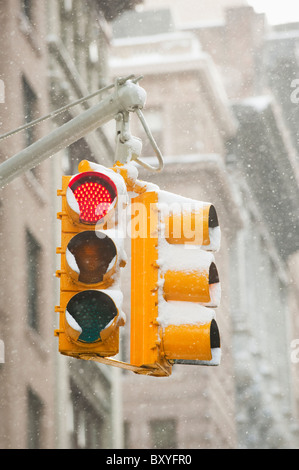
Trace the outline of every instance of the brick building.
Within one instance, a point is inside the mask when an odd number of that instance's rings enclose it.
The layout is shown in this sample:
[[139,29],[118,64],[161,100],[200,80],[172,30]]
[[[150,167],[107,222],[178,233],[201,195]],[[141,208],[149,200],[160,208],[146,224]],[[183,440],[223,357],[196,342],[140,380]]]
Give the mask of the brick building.
[[[62,173],[72,174],[77,171],[78,161],[86,158],[109,165],[113,159],[111,140],[104,130],[100,129],[15,179],[1,191],[1,298],[0,321],[1,358],[0,369],[0,448],[109,448],[122,446],[122,422],[119,379],[116,372],[90,364],[69,360],[59,355],[54,330],[57,326],[57,315],[53,309],[59,302],[59,283],[54,274],[60,263],[55,249],[60,243],[60,227],[55,215],[60,207],[56,192],[61,186]],[[0,110],[2,135],[96,90],[107,84],[107,54],[110,36],[108,21],[122,9],[131,7],[136,2],[115,2],[112,8],[99,1],[86,2],[67,0],[40,1],[34,0],[14,0],[1,3],[0,18],[1,54],[0,69],[1,89]],[[89,101],[52,120],[27,129],[0,142],[0,160],[4,161],[91,105]]]
[[[55,442],[54,423],[54,385],[55,381],[54,346],[52,339],[54,287],[52,282],[53,260],[51,253],[53,245],[53,232],[49,229],[54,222],[51,202],[53,197],[51,161],[47,161],[35,169],[30,170],[1,190],[1,251],[2,255],[1,272],[1,292],[0,335],[5,347],[5,362],[0,365],[1,412],[0,448],[53,447]],[[49,112],[47,69],[48,57],[45,33],[47,29],[45,7],[45,2],[36,2],[35,8],[28,2],[1,2],[1,57],[0,74],[5,86],[5,102],[1,105],[1,135]],[[50,128],[45,124],[1,141],[1,161],[8,158],[46,133]]]

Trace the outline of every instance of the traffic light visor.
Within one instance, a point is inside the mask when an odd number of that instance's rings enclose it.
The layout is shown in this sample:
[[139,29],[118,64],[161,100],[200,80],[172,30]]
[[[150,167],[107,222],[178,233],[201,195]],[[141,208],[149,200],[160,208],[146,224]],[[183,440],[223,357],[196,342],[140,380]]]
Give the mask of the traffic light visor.
[[114,207],[117,195],[117,190],[114,182],[106,174],[93,171],[80,173],[71,179],[67,189],[67,198],[68,210],[73,220],[79,218],[79,222],[88,225],[94,225],[99,221],[105,217],[112,207]]

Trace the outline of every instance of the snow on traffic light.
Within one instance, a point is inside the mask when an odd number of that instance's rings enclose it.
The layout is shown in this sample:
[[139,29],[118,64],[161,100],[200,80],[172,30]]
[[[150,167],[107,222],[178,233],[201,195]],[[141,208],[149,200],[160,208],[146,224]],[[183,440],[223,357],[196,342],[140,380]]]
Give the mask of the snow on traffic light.
[[170,376],[173,364],[191,364],[218,365],[221,359],[220,338],[213,308],[219,305],[221,292],[219,279],[213,253],[219,249],[220,241],[220,231],[216,210],[212,204],[193,200],[157,189],[141,194],[132,200],[132,235],[131,334],[131,362],[140,368],[137,373],[155,376]]

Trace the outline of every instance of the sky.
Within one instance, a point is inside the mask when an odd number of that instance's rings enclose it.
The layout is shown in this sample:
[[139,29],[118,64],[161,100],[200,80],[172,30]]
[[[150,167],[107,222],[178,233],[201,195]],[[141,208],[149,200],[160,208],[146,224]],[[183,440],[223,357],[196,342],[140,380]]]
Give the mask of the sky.
[[258,13],[264,12],[267,16],[269,24],[278,24],[299,21],[299,5],[297,0],[248,0],[248,4],[254,7],[255,11]]

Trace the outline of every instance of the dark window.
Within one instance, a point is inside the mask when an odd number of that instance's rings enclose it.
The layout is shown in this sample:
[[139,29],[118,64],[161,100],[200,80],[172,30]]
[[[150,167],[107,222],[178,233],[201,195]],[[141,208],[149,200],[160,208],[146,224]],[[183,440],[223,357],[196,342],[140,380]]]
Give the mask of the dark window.
[[[24,120],[25,124],[32,122],[36,118],[37,108],[37,99],[36,95],[30,86],[27,80],[23,76],[22,80],[23,90],[24,115]],[[34,126],[26,129],[25,132],[26,146],[30,145],[34,142],[35,138],[34,133]]]
[[28,449],[37,449],[41,448],[42,420],[43,408],[43,404],[41,400],[36,393],[29,388],[27,394],[28,417],[27,440],[27,445]]
[[77,449],[98,449],[103,448],[103,420],[93,404],[85,397],[76,385],[72,384],[71,386],[72,394],[73,418],[72,448]]
[[74,174],[78,172],[78,165],[81,160],[85,159],[93,162],[95,159],[87,143],[84,138],[82,138],[72,144],[68,147],[68,162],[65,166],[66,174]]
[[32,22],[32,15],[33,9],[32,0],[21,0],[21,8],[23,13],[27,19],[31,22]]
[[27,266],[27,293],[28,323],[31,328],[38,330],[39,324],[39,315],[38,311],[39,297],[39,270],[41,254],[41,247],[31,233],[28,230],[26,233],[26,244]]
[[130,441],[131,427],[131,423],[127,421],[125,421],[124,424],[124,447],[125,449],[129,449],[130,447]]

